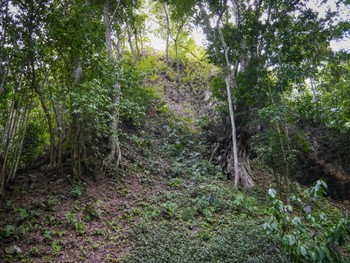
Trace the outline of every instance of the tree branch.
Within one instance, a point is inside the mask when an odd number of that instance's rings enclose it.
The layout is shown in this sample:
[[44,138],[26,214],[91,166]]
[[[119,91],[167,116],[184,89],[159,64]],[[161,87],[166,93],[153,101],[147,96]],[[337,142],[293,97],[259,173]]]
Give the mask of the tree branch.
[[117,10],[119,9],[121,2],[121,0],[118,0],[117,6],[114,12],[113,13],[108,25],[108,27],[110,27],[114,21],[116,16]]

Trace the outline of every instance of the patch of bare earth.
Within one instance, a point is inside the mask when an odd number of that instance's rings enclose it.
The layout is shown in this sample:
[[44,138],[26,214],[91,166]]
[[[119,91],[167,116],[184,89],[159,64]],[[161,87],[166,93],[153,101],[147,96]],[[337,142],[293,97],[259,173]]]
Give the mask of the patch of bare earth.
[[[137,219],[127,215],[144,200],[150,199],[164,189],[160,183],[144,183],[142,175],[135,174],[121,175],[118,180],[109,178],[99,178],[97,182],[90,180],[81,188],[81,195],[76,198],[72,196],[72,185],[69,178],[58,178],[38,172],[23,175],[13,183],[14,187],[0,203],[0,229],[4,229],[2,234],[9,236],[3,238],[0,244],[0,262],[86,262],[111,262],[119,260],[129,251],[132,245],[127,239],[126,232],[138,223]],[[15,230],[11,233],[5,233],[12,225]],[[82,224],[83,229],[79,230],[76,224]],[[73,222],[69,218],[69,214],[73,215]]]
[[[30,171],[17,177],[12,184],[12,188],[0,202],[0,263],[5,262],[118,262],[133,248],[133,243],[128,237],[128,231],[140,224],[141,218],[136,210],[142,208],[142,204],[152,202],[159,196],[165,195],[172,190],[166,183],[169,178],[167,174],[171,167],[171,163],[162,157],[157,150],[167,139],[166,132],[162,128],[163,120],[153,111],[153,122],[146,123],[144,128],[152,135],[149,157],[142,147],[135,149],[132,144],[124,143],[123,148],[123,167],[114,178],[105,177],[93,178],[85,176],[85,182],[78,185],[72,184],[72,178],[67,174],[56,176],[43,171]],[[204,114],[202,105],[208,103],[206,94],[199,93],[200,101],[191,92],[185,89],[179,89],[176,94],[169,86],[163,99],[173,111],[180,115],[185,115],[197,119]],[[127,134],[138,133],[133,126]],[[199,101],[198,106],[192,101]],[[148,160],[150,156],[154,163]]]

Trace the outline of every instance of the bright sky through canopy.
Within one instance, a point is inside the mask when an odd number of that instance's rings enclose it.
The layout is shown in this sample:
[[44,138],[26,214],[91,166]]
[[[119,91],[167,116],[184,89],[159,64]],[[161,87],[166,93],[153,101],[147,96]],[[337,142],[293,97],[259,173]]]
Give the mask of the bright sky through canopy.
[[[320,4],[320,1],[315,0],[311,0],[308,6],[318,12],[319,16],[324,17],[329,8],[330,11],[336,11],[336,5],[335,0],[330,0],[325,4]],[[348,38],[337,40],[333,40],[329,43],[332,50],[337,51],[343,50],[350,51],[350,39]],[[157,36],[153,33],[149,33],[149,36],[152,47],[158,50],[165,50],[165,40],[164,40]],[[191,36],[196,42],[200,46],[204,46],[205,36],[200,28],[194,27],[192,33],[191,31]],[[340,6],[340,12],[339,21],[350,21],[350,6],[344,6],[342,3]],[[147,22],[147,27],[153,31],[158,27],[157,23],[152,19],[151,21]]]

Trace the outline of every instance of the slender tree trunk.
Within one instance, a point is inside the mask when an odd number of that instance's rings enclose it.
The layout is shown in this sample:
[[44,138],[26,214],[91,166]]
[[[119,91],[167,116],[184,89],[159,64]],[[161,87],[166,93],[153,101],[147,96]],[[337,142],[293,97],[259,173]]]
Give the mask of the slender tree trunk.
[[133,45],[132,40],[131,32],[130,31],[130,27],[128,23],[126,23],[126,27],[128,36],[128,41],[131,53],[132,53],[133,63],[134,64],[136,64],[136,56]]
[[71,135],[70,139],[71,147],[71,155],[73,174],[74,178],[79,179],[81,179],[81,163],[80,152],[81,144],[80,146],[81,138],[80,140],[81,132],[81,128],[78,115],[74,112],[72,115],[72,120]]
[[[117,168],[120,164],[121,158],[121,151],[119,143],[119,139],[117,133],[119,128],[118,125],[119,121],[119,106],[117,106],[118,108],[118,109],[116,109],[114,114],[114,118],[111,124],[111,128],[112,134],[109,139],[110,147],[110,152],[109,157],[108,157],[104,160],[104,164],[107,164],[111,162],[115,159],[116,160],[115,165]],[[120,96],[118,93],[114,98],[113,103],[114,105],[119,105],[120,104]],[[120,87],[118,83],[114,84],[114,88],[116,92],[120,92]]]
[[175,50],[176,59],[177,71],[177,79],[176,77],[177,82],[179,82],[180,74],[180,64],[178,48],[179,48],[179,40],[180,34],[186,22],[185,20],[182,20],[180,24],[178,26],[175,38],[173,38]]
[[145,55],[144,45],[143,41],[142,32],[142,28],[140,31],[140,36],[139,34],[140,39],[141,49],[141,56],[144,57]]
[[2,149],[0,152],[4,152],[6,148],[8,143],[12,140],[8,139],[11,138],[11,132],[13,123],[13,119],[15,115],[15,111],[16,95],[16,89],[12,97],[12,100],[9,108],[6,113],[6,120],[5,122],[1,147],[2,145]]
[[229,110],[231,126],[232,148],[232,154],[234,166],[234,187],[238,187],[239,182],[240,178],[240,168],[238,158],[238,150],[237,143],[236,130],[233,105],[231,93],[231,89],[232,73],[231,64],[228,57],[229,47],[227,46],[222,33],[220,26],[220,18],[217,22],[217,30],[222,44],[224,48],[224,52],[226,63],[226,75],[225,80]]
[[317,104],[318,102],[318,98],[316,88],[314,83],[311,77],[310,79],[310,84],[312,92],[313,98],[313,99]]
[[12,166],[10,171],[9,174],[8,180],[12,180],[15,176],[17,171],[21,155],[23,143],[27,128],[29,120],[30,107],[29,103],[25,106],[24,111],[21,120],[19,124],[17,141],[14,153],[12,158],[13,160]]
[[110,20],[110,16],[109,11],[110,13],[110,7],[109,0],[106,0],[104,3],[103,13],[104,17],[105,32],[105,36],[106,48],[108,52],[110,58],[114,57],[113,56],[112,42],[111,33]]
[[170,31],[170,21],[167,9],[165,3],[162,3],[163,8],[164,10],[166,21],[166,67],[168,70],[169,58],[169,47]]
[[[71,150],[71,155],[73,174],[74,178],[77,179],[82,180],[81,174],[82,176],[81,164],[82,166],[81,154],[84,142],[82,134],[83,133],[82,128],[80,117],[80,114],[75,112],[71,112],[72,119],[72,123],[70,132],[71,132],[70,138]],[[75,71],[75,76],[74,85],[78,85],[81,79],[83,73],[83,69],[80,63],[76,66]]]
[[[287,152],[286,154],[285,147],[282,136],[282,132],[279,124],[277,122],[276,127],[279,138],[279,142],[280,144],[282,157],[284,162],[285,168],[283,175],[283,177],[285,184],[286,189],[287,203],[290,203],[290,185],[289,181],[290,171],[290,166],[287,155],[289,153],[291,153],[291,149],[289,144],[287,142]],[[274,98],[271,91],[271,90],[269,86],[269,93],[272,105],[276,105]],[[288,130],[286,125],[286,121],[284,118],[284,123],[285,135],[287,139],[288,137]],[[282,188],[282,182],[281,184],[282,179],[282,175],[280,173],[280,179],[278,183],[280,191]],[[273,162],[281,162],[281,160],[275,160],[273,157]]]
[[176,59],[177,71],[176,81],[179,82],[180,74],[180,63],[178,55],[178,41],[177,38],[174,42],[175,46]]
[[[65,139],[69,133],[67,130],[67,127],[64,120],[65,120],[65,109],[68,97],[66,93],[67,92],[61,91],[62,96],[54,100],[52,95],[51,97],[50,95],[50,99],[54,115],[55,122],[56,124],[56,128],[57,132],[56,132],[58,139],[58,144],[56,148],[55,146],[55,154],[54,154],[57,160],[56,161],[56,167],[60,167],[62,166],[63,156],[63,143]],[[60,84],[55,74],[53,72],[53,78],[55,82],[56,88],[57,90],[60,86],[64,86],[66,84],[62,83]]]
[[[40,101],[41,105],[46,117],[49,129],[50,143],[50,167],[56,167],[56,158],[55,153],[56,155],[55,144],[55,130],[53,124],[52,116],[48,107],[47,108],[46,100],[43,93],[39,90],[37,86],[35,84],[34,88],[40,99]],[[42,87],[45,85],[46,79],[45,80],[42,85]]]
[[[18,166],[21,154],[23,144],[23,140],[25,136],[26,129],[28,124],[31,100],[28,96],[28,89],[24,89],[24,93],[19,95],[20,80],[16,82],[15,87],[10,108],[7,113],[6,122],[3,133],[3,138],[2,142],[0,146],[0,152],[3,154],[0,157],[0,161],[2,165],[0,172],[0,196],[2,196],[5,192],[6,187],[10,179],[13,179],[16,173]],[[17,100],[23,100],[22,106]]]
[[[108,155],[103,161],[102,169],[104,170],[112,164],[116,167],[119,167],[122,158],[118,135],[119,113],[119,109],[121,92],[121,88],[119,83],[115,83],[114,88],[115,94],[113,99],[113,103],[116,107],[113,113],[113,119],[110,126],[111,130],[111,134],[109,137],[109,144],[110,152]],[[110,16],[110,9],[109,2],[105,0],[104,7],[104,14],[105,36],[106,48],[108,51],[110,59],[114,61],[115,59],[113,55],[111,36],[111,27],[110,27],[113,22],[113,16],[111,21]],[[119,50],[117,50],[117,54],[121,54]],[[117,9],[113,12],[116,13]],[[118,8],[120,0],[117,7]]]
[[46,104],[45,100],[41,99],[41,104],[45,114],[47,118],[47,122],[49,127],[50,145],[50,167],[54,168],[55,166],[56,168],[56,158],[55,139],[55,131],[54,129],[51,115],[46,105]]
[[63,145],[66,138],[68,134],[68,128],[65,122],[65,120],[66,112],[65,114],[68,97],[65,94],[61,104],[59,105],[58,106],[58,116],[57,120],[58,134],[58,138],[59,140],[57,150],[57,163],[58,167],[62,167],[63,157]]
[[231,127],[232,147],[232,152],[234,167],[235,176],[234,177],[234,187],[238,187],[240,176],[240,170],[238,158],[238,152],[235,122],[233,105],[232,101],[231,90],[231,77],[229,73],[228,72],[225,78],[225,79],[227,95],[230,117]]
[[0,173],[0,191],[1,197],[5,192],[9,176],[9,167],[10,153],[11,149],[14,139],[14,129],[17,125],[18,118],[18,114],[15,113],[15,93],[14,95],[11,104],[10,110],[8,111],[7,118],[3,133],[3,138],[0,151],[2,154],[2,165]]
[[4,87],[8,72],[8,70],[5,70],[4,59],[4,50],[6,43],[7,28],[6,19],[7,21],[9,7],[8,6],[9,1],[7,0],[6,3],[6,10],[4,15],[3,13],[2,22],[2,28],[0,52],[0,94],[1,96],[4,91]]
[[136,27],[134,30],[135,45],[137,54],[137,58],[140,59],[141,57],[141,55],[138,43],[138,32]]
[[[230,50],[226,43],[222,32],[220,26],[220,22],[225,10],[224,8],[219,16],[217,23],[217,30],[221,43],[223,46],[226,66],[225,71],[225,80],[229,109],[231,126],[232,148],[232,155],[234,171],[234,186],[238,187],[241,181],[242,186],[247,187],[251,187],[255,185],[254,181],[253,181],[249,172],[250,168],[247,159],[244,155],[240,158],[239,154],[237,141],[235,120],[235,116],[231,93],[231,89],[232,87],[236,88],[237,84],[234,79],[233,73],[237,72],[239,63],[238,62],[234,63],[230,62],[228,54]],[[243,161],[244,156],[244,163]]]

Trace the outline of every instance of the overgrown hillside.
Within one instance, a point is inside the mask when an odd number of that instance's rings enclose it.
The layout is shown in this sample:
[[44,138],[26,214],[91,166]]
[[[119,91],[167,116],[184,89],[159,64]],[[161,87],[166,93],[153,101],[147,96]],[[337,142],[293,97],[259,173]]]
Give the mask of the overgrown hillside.
[[[140,1],[45,0],[39,1],[8,0],[0,2],[0,262],[317,262],[349,262],[350,222],[348,218],[350,163],[348,155],[350,127],[349,86],[350,66],[349,51],[344,44],[349,38],[349,1],[271,0],[178,0]],[[198,38],[205,38],[201,45]]]
[[[0,258],[5,262],[189,262],[291,262],[278,237],[268,236],[264,227],[271,213],[266,197],[268,187],[277,187],[272,171],[262,163],[252,162],[253,177],[259,186],[246,191],[237,190],[223,173],[221,166],[209,162],[213,150],[208,139],[213,131],[208,130],[209,118],[220,118],[205,108],[211,101],[205,99],[205,94],[210,93],[209,80],[197,79],[177,84],[160,72],[155,74],[152,81],[146,80],[144,84],[157,90],[147,109],[145,119],[138,124],[132,117],[123,119],[120,137],[123,155],[121,168],[105,177],[88,171],[83,174],[83,181],[75,181],[70,173],[49,173],[45,166],[38,169],[26,170],[12,184],[9,192],[1,202],[0,226],[1,234]],[[313,209],[324,211],[334,224],[343,213],[324,200],[312,202]],[[294,193],[301,193],[301,188],[294,184]],[[296,206],[296,214],[300,213],[301,207]]]
[[[2,201],[1,208],[1,241],[0,257],[6,262],[112,262],[116,261],[133,262],[215,262],[219,260],[225,262],[281,262],[286,261],[277,242],[264,235],[262,227],[265,212],[254,195],[264,202],[266,195],[262,192],[253,192],[251,196],[235,190],[218,167],[208,162],[210,155],[200,126],[207,115],[197,118],[199,113],[183,98],[195,94],[181,87],[177,87],[170,81],[160,75],[153,85],[164,91],[159,96],[163,96],[168,104],[156,98],[148,109],[146,119],[142,124],[136,125],[131,118],[123,121],[123,132],[120,137],[123,154],[122,169],[109,177],[92,178],[90,173],[85,174],[83,183],[74,181],[70,174],[47,174],[45,168],[27,171],[19,176],[12,189]],[[204,83],[194,81],[191,85],[193,90],[200,89],[208,92],[208,88],[198,87]],[[201,105],[206,103],[200,97],[192,99]]]

